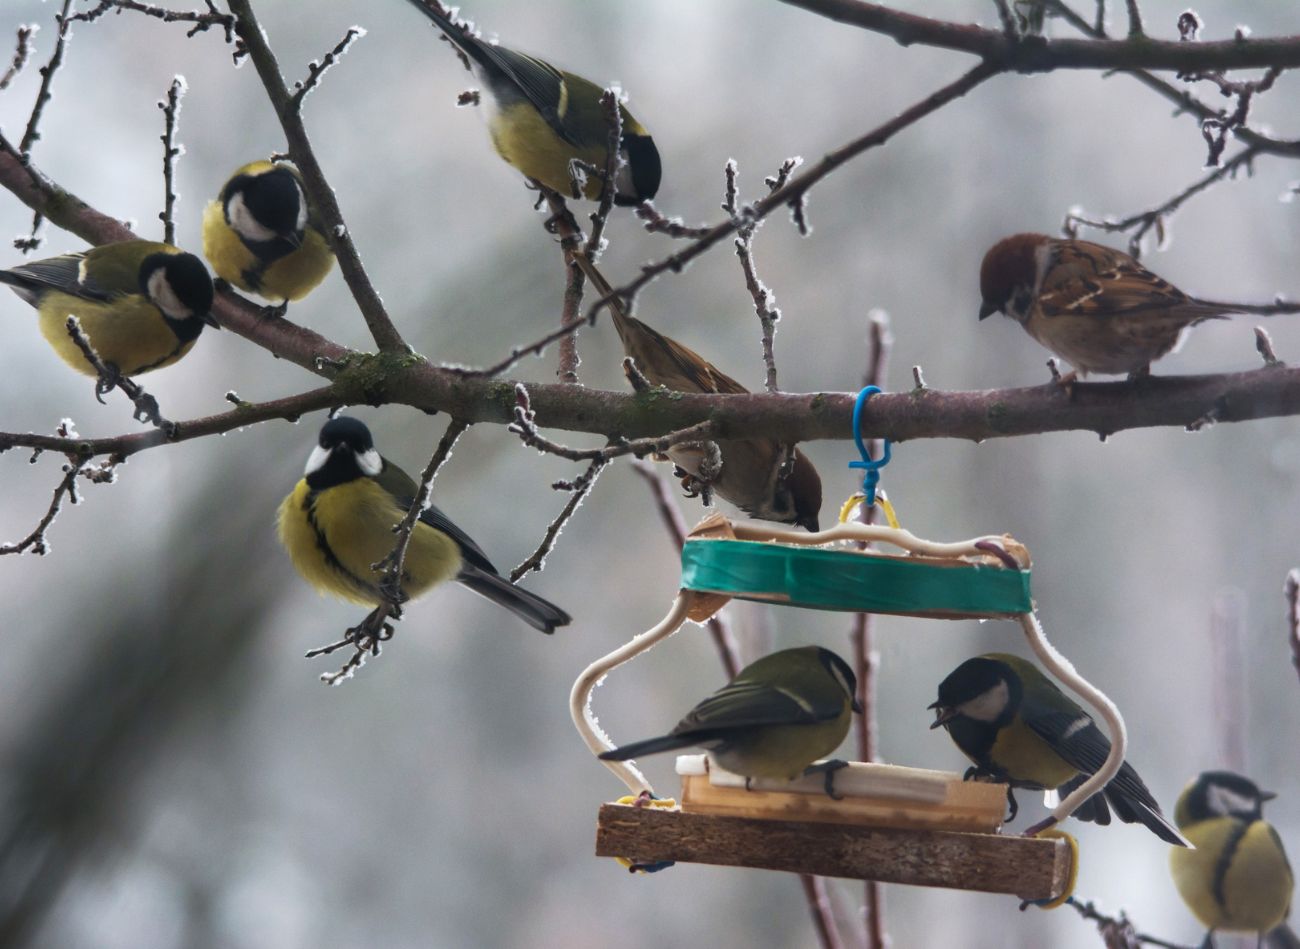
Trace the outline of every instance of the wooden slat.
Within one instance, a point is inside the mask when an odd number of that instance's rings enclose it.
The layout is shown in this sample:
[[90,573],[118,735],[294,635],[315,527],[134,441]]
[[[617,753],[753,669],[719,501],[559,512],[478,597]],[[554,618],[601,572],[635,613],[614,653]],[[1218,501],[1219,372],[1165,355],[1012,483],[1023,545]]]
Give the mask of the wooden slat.
[[825,876],[1013,894],[1023,899],[1047,899],[1061,894],[1066,882],[1070,857],[1067,843],[1056,839],[724,817],[606,803],[599,809],[596,856],[625,856],[640,862],[670,860],[815,874]]

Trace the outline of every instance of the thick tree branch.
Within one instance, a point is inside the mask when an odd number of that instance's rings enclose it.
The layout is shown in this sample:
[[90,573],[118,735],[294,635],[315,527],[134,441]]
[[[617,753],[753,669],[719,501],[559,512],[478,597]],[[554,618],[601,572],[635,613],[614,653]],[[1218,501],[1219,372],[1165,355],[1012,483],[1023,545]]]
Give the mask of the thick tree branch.
[[1039,37],[1009,38],[1004,31],[948,22],[904,12],[863,0],[782,0],[784,2],[828,18],[892,37],[903,46],[917,44],[973,54],[1002,71],[1039,72],[1061,69],[1152,69],[1184,71],[1205,71],[1278,66],[1289,68],[1300,67],[1300,36],[1240,39],[1196,43],[1152,39],[1144,35],[1124,40],[1051,40]]
[[237,16],[236,32],[254,65],[285,134],[290,157],[302,174],[309,198],[324,222],[324,230],[345,279],[380,351],[408,351],[407,345],[394,325],[363,266],[334,194],[313,151],[300,114],[299,102],[288,90],[275,57],[253,13],[249,0],[230,0],[229,9]]

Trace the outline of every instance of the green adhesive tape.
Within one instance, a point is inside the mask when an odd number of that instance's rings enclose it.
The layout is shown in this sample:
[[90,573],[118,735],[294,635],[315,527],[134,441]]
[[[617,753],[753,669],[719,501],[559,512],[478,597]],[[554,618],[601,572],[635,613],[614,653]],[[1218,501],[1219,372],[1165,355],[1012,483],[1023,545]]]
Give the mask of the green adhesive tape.
[[767,542],[724,539],[687,540],[682,551],[682,588],[815,609],[931,616],[988,617],[1031,612],[1030,570],[1014,570],[999,566],[869,554],[843,549],[793,546]]

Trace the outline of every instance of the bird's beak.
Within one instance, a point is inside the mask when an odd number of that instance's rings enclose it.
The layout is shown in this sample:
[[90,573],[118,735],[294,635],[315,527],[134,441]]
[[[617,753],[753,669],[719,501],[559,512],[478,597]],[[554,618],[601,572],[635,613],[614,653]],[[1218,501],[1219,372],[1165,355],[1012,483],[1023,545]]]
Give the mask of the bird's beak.
[[210,313],[201,314],[201,320],[209,326],[220,331],[221,327],[214,316]]
[[945,707],[938,702],[932,704],[926,708],[936,710],[936,718],[929,728],[933,729],[943,725],[956,716],[957,712],[955,708]]
[[980,306],[978,317],[980,321],[985,319],[995,313],[1000,312],[1000,306],[986,301]]
[[864,709],[860,701],[855,696],[851,702],[851,708],[853,712],[860,714],[864,714]]
[[1259,791],[1259,798],[1260,802],[1266,802],[1274,799],[1278,796],[1277,792],[1265,791]]

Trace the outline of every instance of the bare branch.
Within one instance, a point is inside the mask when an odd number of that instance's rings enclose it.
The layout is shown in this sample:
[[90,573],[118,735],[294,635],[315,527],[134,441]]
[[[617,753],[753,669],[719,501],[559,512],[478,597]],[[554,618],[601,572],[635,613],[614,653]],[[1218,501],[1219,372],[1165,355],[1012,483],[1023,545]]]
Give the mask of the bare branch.
[[617,89],[606,88],[599,99],[609,127],[607,139],[606,163],[603,171],[601,191],[597,209],[591,216],[592,226],[591,234],[586,243],[585,252],[590,259],[597,262],[604,247],[603,233],[610,213],[614,205],[618,172],[624,161],[622,154],[622,120]]
[[1128,252],[1136,258],[1140,258],[1142,251],[1141,242],[1153,227],[1156,231],[1159,242],[1163,243],[1167,226],[1167,219],[1192,197],[1204,191],[1217,182],[1232,175],[1243,166],[1248,166],[1259,153],[1259,148],[1250,145],[1240,151],[1228,161],[1158,206],[1121,219],[1103,219],[1073,211],[1067,215],[1062,229],[1071,237],[1076,236],[1080,225],[1108,232],[1123,232],[1136,228],[1129,237]]
[[366,30],[358,25],[348,29],[340,42],[319,61],[312,60],[308,65],[309,74],[306,80],[294,83],[296,91],[291,98],[292,107],[295,112],[300,112],[304,99],[319,83],[325,71],[340,60],[356,40],[366,35]]
[[17,28],[16,35],[16,49],[10,66],[0,77],[0,91],[5,90],[26,65],[31,51],[30,38],[39,27],[35,25],[22,25]]
[[166,100],[156,103],[164,114],[165,124],[164,133],[160,138],[164,145],[163,160],[163,170],[165,193],[164,209],[159,216],[164,225],[164,243],[175,245],[175,228],[173,216],[176,197],[174,186],[174,160],[183,153],[183,147],[173,144],[178,121],[181,101],[186,91],[186,83],[183,76],[176,75],[170,84]]
[[1096,909],[1092,901],[1083,901],[1071,895],[1065,902],[1077,910],[1084,919],[1096,922],[1107,949],[1137,949],[1142,945],[1156,946],[1165,949],[1192,949],[1183,945],[1166,941],[1159,938],[1138,932],[1133,924],[1122,911],[1118,917],[1107,916]]
[[1268,332],[1262,327],[1256,326],[1254,330],[1256,341],[1256,348],[1263,359],[1266,367],[1272,367],[1284,365],[1277,357],[1274,350],[1272,340]]
[[1129,24],[1128,35],[1129,39],[1137,39],[1145,37],[1145,32],[1138,2],[1138,0],[1126,0],[1127,9]]
[[163,417],[156,399],[145,391],[142,386],[120,373],[117,367],[104,363],[82,330],[78,318],[70,315],[66,322],[66,329],[71,339],[98,375],[95,394],[98,401],[104,405],[102,396],[115,388],[120,389],[134,404],[133,418],[139,421],[147,421],[168,436],[175,428],[174,424]]
[[692,227],[688,226],[679,218],[670,218],[659,212],[650,201],[646,199],[636,208],[635,213],[644,223],[645,230],[650,233],[663,233],[674,239],[696,239],[706,236],[711,228],[706,226]]
[[[759,221],[779,207],[792,206],[803,199],[810,188],[846,162],[869,149],[881,146],[899,132],[965,94],[1000,71],[999,67],[983,63],[871,131],[836,150],[828,153],[816,164],[762,200],[749,207],[743,220],[729,214],[727,220],[715,225],[686,248],[660,261],[643,267],[641,276],[615,292],[628,301],[645,285],[666,272],[680,272],[688,263],[725,237],[737,231],[742,225]],[[596,301],[589,312],[589,319],[593,320],[603,301]]]
[[31,533],[22,540],[12,544],[0,545],[0,555],[20,554],[29,549],[37,555],[44,555],[50,550],[45,533],[60,512],[65,495],[73,504],[79,503],[75,491],[75,481],[85,462],[64,464],[63,468],[64,476],[54,490],[51,502],[46,512]]
[[551,487],[569,492],[570,497],[558,516],[549,525],[538,548],[510,572],[509,579],[513,583],[532,570],[541,571],[544,567],[546,558],[553,549],[561,531],[572,517],[583,500],[590,492],[598,476],[609,462],[598,458],[592,460],[584,473],[573,482],[557,482]]
[[302,175],[308,196],[324,222],[324,231],[339,263],[339,267],[379,349],[385,351],[409,353],[409,348],[392,322],[361,261],[334,194],[314,153],[294,97],[289,93],[275,57],[252,11],[249,0],[230,0],[229,7],[236,17],[236,31],[243,48],[252,60],[286,136],[290,156]]
[[110,11],[129,11],[138,12],[166,22],[189,22],[195,25],[185,34],[190,37],[215,27],[221,28],[227,43],[234,43],[235,16],[218,11],[213,0],[203,0],[208,12],[187,12],[171,10],[134,0],[100,0],[95,8],[75,14],[71,20],[92,22]]
[[40,69],[42,79],[35,102],[18,149],[24,159],[29,158],[33,146],[40,137],[39,124],[45,107],[52,96],[51,89],[52,81],[62,63],[69,23],[69,10],[71,6],[71,0],[64,0],[59,14],[55,17],[58,27],[57,38],[54,51],[48,63]]
[[800,874],[800,880],[813,921],[821,949],[842,949],[843,944],[834,921],[824,878],[808,874]]
[[1158,69],[1184,71],[1201,71],[1282,66],[1290,69],[1300,66],[1300,35],[1244,40],[1237,39],[1191,44],[1175,40],[1157,40],[1144,36],[1140,42],[1108,40],[1032,39],[1010,38],[1002,31],[943,21],[902,11],[864,0],[782,0],[787,3],[826,17],[888,36],[905,46],[919,44],[976,55],[999,71],[1040,72],[1061,69]]

